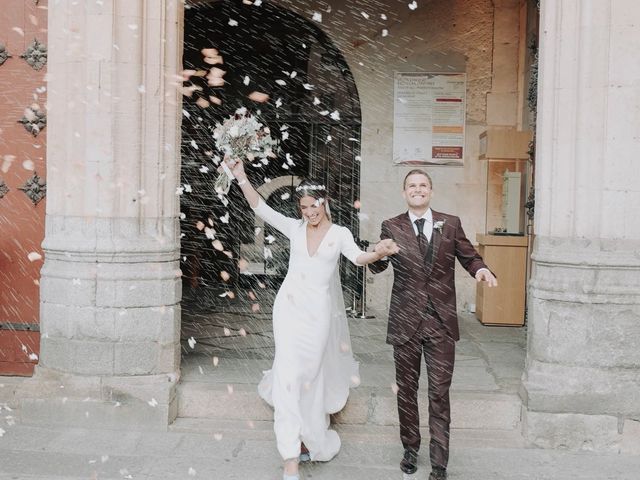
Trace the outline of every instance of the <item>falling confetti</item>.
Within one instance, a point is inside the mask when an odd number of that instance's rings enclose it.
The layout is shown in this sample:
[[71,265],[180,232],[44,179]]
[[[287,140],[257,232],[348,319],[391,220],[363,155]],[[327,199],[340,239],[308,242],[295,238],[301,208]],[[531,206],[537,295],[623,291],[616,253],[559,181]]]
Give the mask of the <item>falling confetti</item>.
[[40,254],[36,252],[30,252],[27,257],[29,260],[29,261],[33,262],[39,260],[43,259],[42,258],[41,254]]

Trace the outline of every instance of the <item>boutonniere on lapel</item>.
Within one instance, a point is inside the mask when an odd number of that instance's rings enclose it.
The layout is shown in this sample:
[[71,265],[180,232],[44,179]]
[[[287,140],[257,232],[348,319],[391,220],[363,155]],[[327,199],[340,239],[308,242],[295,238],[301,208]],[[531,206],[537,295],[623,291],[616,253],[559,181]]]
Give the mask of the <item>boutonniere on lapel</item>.
[[440,234],[442,234],[442,230],[445,223],[445,220],[442,220],[434,222],[433,226],[433,230],[437,230]]

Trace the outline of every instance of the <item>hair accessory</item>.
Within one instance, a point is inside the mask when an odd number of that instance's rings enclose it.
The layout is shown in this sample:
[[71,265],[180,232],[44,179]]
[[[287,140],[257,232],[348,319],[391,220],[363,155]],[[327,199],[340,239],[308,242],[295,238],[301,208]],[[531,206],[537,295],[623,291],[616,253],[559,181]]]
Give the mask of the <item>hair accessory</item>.
[[298,192],[304,190],[309,190],[313,191],[318,190],[326,190],[326,187],[323,185],[300,185],[296,187],[296,192]]

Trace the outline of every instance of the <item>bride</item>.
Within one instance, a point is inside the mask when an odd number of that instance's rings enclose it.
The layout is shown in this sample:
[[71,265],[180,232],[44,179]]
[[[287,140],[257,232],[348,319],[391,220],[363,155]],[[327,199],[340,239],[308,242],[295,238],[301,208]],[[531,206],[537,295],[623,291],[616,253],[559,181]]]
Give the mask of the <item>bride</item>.
[[302,220],[287,217],[271,209],[263,200],[248,181],[242,162],[238,161],[230,167],[246,199],[257,215],[283,233],[290,240],[290,258],[287,274],[276,296],[273,308],[273,325],[275,345],[275,356],[272,369],[266,373],[258,388],[260,396],[274,407],[274,428],[278,450],[284,461],[284,480],[298,480],[298,460],[329,461],[338,453],[341,443],[337,433],[329,428],[329,414],[340,411],[346,403],[350,385],[359,383],[358,365],[353,358],[338,272],[338,261],[341,254],[357,265],[365,265],[397,252],[399,247],[391,240],[383,240],[376,245],[374,253],[359,250],[349,229],[331,223],[326,188],[318,182],[305,180],[295,189]]

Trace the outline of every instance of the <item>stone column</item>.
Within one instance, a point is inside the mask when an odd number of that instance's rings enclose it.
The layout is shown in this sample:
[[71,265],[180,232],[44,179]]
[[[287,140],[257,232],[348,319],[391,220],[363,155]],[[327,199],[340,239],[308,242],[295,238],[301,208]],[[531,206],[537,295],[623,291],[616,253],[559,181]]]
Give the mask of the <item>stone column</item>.
[[535,240],[529,302],[528,356],[522,391],[525,399],[524,430],[528,438],[540,446],[638,452],[640,410],[640,170],[637,157],[640,150],[640,63],[630,61],[640,50],[640,5],[634,0],[550,0],[542,2],[536,179]]
[[112,0],[85,2],[62,0],[49,7],[49,26],[47,160],[48,193],[41,290],[41,356],[37,371],[22,391],[22,418],[24,422],[118,427],[165,428],[175,417],[177,409],[175,391],[180,361],[180,295],[178,201],[181,101],[176,88],[176,73],[180,71],[182,14],[182,0]]

